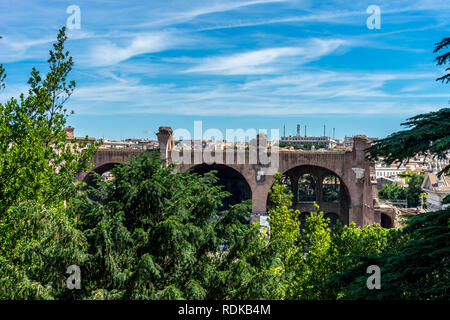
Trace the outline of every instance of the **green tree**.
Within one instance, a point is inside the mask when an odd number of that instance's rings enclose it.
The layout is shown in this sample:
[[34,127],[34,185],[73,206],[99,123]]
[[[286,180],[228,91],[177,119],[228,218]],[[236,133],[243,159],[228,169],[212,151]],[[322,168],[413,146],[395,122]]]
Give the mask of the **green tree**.
[[293,288],[295,287],[294,281],[295,271],[298,266],[298,260],[301,256],[303,251],[299,244],[301,236],[300,229],[299,211],[292,209],[292,200],[293,194],[285,183],[283,183],[283,177],[279,172],[274,176],[275,182],[270,191],[270,196],[271,202],[275,205],[269,210],[270,242],[280,242],[281,246],[280,250],[281,258],[281,264],[277,272],[279,282],[281,287],[283,298],[288,299],[294,298]]
[[421,187],[422,183],[424,179],[424,174],[412,174],[410,178],[408,179],[407,196],[408,207],[419,207],[422,203],[422,197],[423,191]]
[[[441,55],[437,56],[435,59],[437,65],[443,65],[450,62],[450,52],[446,52]],[[435,44],[435,48],[434,53],[440,52],[440,51],[449,46],[450,46],[450,38],[445,38],[439,42]],[[445,82],[447,83],[450,82],[450,72],[435,80]],[[450,68],[448,68],[444,71],[450,71]]]
[[[446,158],[450,148],[450,108],[444,108],[437,111],[418,115],[410,118],[406,122],[401,124],[411,129],[404,130],[394,133],[383,139],[375,141],[372,146],[367,149],[369,154],[368,158],[371,160],[377,160],[381,157],[386,164],[391,164],[395,162],[406,162],[411,158],[419,154],[424,155],[428,155],[431,153],[434,157],[442,159]],[[450,173],[450,165],[447,166],[441,170],[440,174]]]
[[249,204],[242,204],[234,207],[218,216],[217,212],[228,193],[221,190],[222,186],[216,186],[217,179],[212,172],[201,176],[190,172],[174,173],[174,165],[164,165],[157,154],[142,153],[128,164],[119,165],[112,170],[113,180],[99,181],[99,190],[91,190],[99,201],[93,202],[83,195],[72,209],[74,213],[79,215],[80,227],[89,242],[89,259],[85,264],[85,287],[83,295],[90,298],[115,299],[255,299],[276,297],[277,290],[274,276],[270,276],[271,266],[275,264],[277,255],[276,244],[267,243],[255,225],[249,223]]
[[399,185],[394,183],[394,184],[384,184],[380,190],[378,190],[378,194],[381,199],[394,200],[405,200],[407,195],[407,189]]
[[[54,298],[71,295],[65,286],[66,270],[69,265],[82,263],[86,258],[87,247],[82,233],[77,230],[75,218],[67,214],[65,207],[76,193],[77,188],[73,182],[75,174],[86,169],[88,161],[96,146],[92,145],[88,146],[86,141],[71,144],[67,142],[64,127],[69,114],[63,106],[74,90],[75,83],[67,79],[73,65],[69,52],[64,50],[65,28],[61,28],[48,60],[50,70],[44,77],[33,67],[28,83],[30,87],[27,95],[21,94],[19,99],[12,98],[0,106],[0,280],[0,298]],[[0,64],[0,89],[5,87],[6,72]]]
[[[406,227],[401,231],[405,240],[401,245],[389,252],[379,255],[366,257],[360,264],[336,276],[333,283],[342,283],[347,298],[367,299],[448,299],[450,295],[450,208],[441,211],[420,213],[416,215],[408,216],[405,222]],[[407,161],[411,157],[419,153],[432,155],[436,157],[445,157],[450,148],[450,108],[445,108],[435,112],[421,114],[411,118],[405,124],[411,129],[398,132],[378,141],[368,149],[370,159],[375,159],[381,156],[387,163]],[[380,290],[368,290],[365,284],[367,277],[366,270],[369,265],[378,265],[381,269],[382,282]],[[436,44],[435,53],[448,45],[449,37]],[[443,64],[448,61],[449,53],[437,58],[438,64]],[[417,187],[419,178],[413,178],[408,182]],[[439,174],[450,174],[449,164]],[[448,80],[448,75],[436,80]]]
[[[333,286],[341,286],[345,292],[344,297],[348,299],[412,299],[417,300],[440,299],[448,299],[450,295],[450,275],[449,271],[450,265],[450,209],[440,211],[423,213],[409,217],[406,221],[406,226],[402,231],[402,236],[404,240],[400,246],[395,247],[391,250],[380,255],[368,255],[362,258],[359,264],[337,275],[330,281]],[[381,270],[381,290],[369,290],[365,284],[369,275],[365,272],[370,265],[378,265]]]
[[[75,174],[84,170],[95,146],[87,146],[87,140],[80,143],[67,143],[64,128],[68,114],[64,104],[73,92],[76,83],[67,79],[68,75],[72,68],[73,62],[68,51],[64,51],[65,33],[65,27],[58,33],[58,39],[50,52],[49,65],[49,71],[44,78],[37,69],[33,68],[28,83],[30,87],[27,95],[21,94],[18,100],[12,98],[4,104],[0,104],[0,172],[0,212],[4,212],[10,205],[24,201],[35,201],[43,204],[56,205],[69,198],[73,195],[74,188],[72,182]],[[6,76],[4,69],[0,66],[0,83],[4,84],[3,80]]]
[[280,289],[284,290],[284,299],[335,299],[343,296],[342,289],[339,285],[329,285],[328,280],[337,273],[356,265],[360,262],[359,256],[378,254],[397,244],[399,237],[398,231],[394,229],[385,229],[375,225],[359,228],[353,223],[348,226],[343,226],[339,223],[332,227],[330,225],[330,219],[325,219],[317,204],[314,211],[307,215],[303,227],[299,221],[300,211],[292,209],[292,193],[286,190],[287,186],[283,184],[281,174],[277,174],[270,194],[271,200],[276,206],[269,211],[270,235],[270,241],[280,241],[281,266],[278,270],[278,278],[280,282]]
[[67,277],[66,270],[71,265],[83,266],[87,257],[87,243],[82,232],[76,229],[76,224],[73,218],[68,216],[63,209],[25,202],[11,207],[4,213],[0,219],[0,299],[42,299],[73,298],[75,292],[67,289],[66,284]]

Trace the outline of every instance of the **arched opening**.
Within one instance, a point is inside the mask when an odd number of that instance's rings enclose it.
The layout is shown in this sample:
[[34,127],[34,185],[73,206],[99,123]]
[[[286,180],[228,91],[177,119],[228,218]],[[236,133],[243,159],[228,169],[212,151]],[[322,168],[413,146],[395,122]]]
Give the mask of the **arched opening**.
[[236,170],[226,165],[220,164],[201,164],[191,168],[192,172],[202,175],[213,170],[217,171],[216,175],[218,178],[217,185],[224,186],[223,190],[228,191],[231,195],[228,197],[223,199],[223,207],[219,210],[227,210],[231,206],[240,203],[245,200],[251,199],[252,195],[251,188],[242,174]]
[[109,180],[114,179],[113,175],[112,175],[111,171],[114,167],[118,165],[118,163],[107,163],[93,169],[93,170],[89,172],[83,181],[87,184],[87,187],[92,187],[96,188],[97,184],[94,178],[94,176],[93,172],[94,172],[101,175],[105,180]]
[[337,203],[340,199],[341,190],[340,185],[340,180],[338,176],[333,174],[334,175],[328,175],[324,177],[323,182],[323,202]]
[[392,220],[390,216],[386,214],[382,213],[381,214],[381,227],[386,228],[392,228]]
[[[314,177],[310,174],[304,174],[298,178],[298,192],[294,195],[294,201],[297,202],[312,202],[316,201],[316,182]],[[297,201],[295,201],[295,200],[296,195],[297,197]]]
[[[345,184],[337,174],[327,168],[310,165],[303,165],[289,169],[284,173],[282,183],[285,184],[288,190],[292,191],[293,196],[292,200],[294,209],[298,209],[301,213],[315,211],[314,202],[318,204],[320,208],[319,210],[324,212],[324,215],[331,213],[330,218],[334,224],[338,219],[344,224],[349,224],[349,210],[351,202],[350,195]],[[268,195],[267,204],[268,209],[274,205]]]

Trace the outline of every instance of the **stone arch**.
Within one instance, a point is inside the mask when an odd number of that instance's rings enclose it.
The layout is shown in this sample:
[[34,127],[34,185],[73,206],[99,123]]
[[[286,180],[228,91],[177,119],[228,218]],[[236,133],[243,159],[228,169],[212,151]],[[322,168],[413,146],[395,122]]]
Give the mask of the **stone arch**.
[[96,167],[89,172],[84,178],[83,180],[87,185],[87,187],[95,187],[96,185],[95,181],[94,180],[94,176],[92,173],[94,172],[98,174],[102,175],[107,172],[108,172],[118,165],[120,164],[116,162],[108,162],[110,163],[105,163]]
[[228,209],[231,206],[239,203],[245,200],[252,199],[252,190],[247,180],[243,174],[234,168],[228,165],[222,164],[209,164],[203,163],[191,167],[189,170],[198,174],[202,175],[213,170],[217,171],[216,175],[219,179],[216,185],[220,185],[224,186],[224,189],[232,194],[228,197],[223,199],[223,205],[221,209],[224,210]]
[[333,174],[332,175],[328,175],[322,178],[323,194],[322,198],[323,202],[339,202],[342,190],[340,181],[341,181],[337,175]]
[[[352,201],[348,187],[342,177],[337,173],[325,167],[314,165],[305,164],[292,167],[284,171],[282,175],[290,176],[292,191],[294,195],[299,193],[298,179],[302,176],[306,174],[314,176],[316,183],[315,202],[319,205],[320,209],[324,214],[331,213],[336,214],[344,225],[349,223],[349,212]],[[324,201],[323,196],[323,183],[327,176],[333,176],[337,178],[339,182],[340,193],[339,196],[339,201],[331,202]],[[313,201],[296,201],[295,196],[293,199],[293,207],[303,212],[310,212],[314,210]]]
[[316,201],[317,193],[316,186],[317,184],[316,177],[308,173],[305,173],[296,178],[291,177],[292,182],[291,187],[297,186],[297,192],[293,192],[293,202],[296,203],[300,201],[305,202],[312,202]]

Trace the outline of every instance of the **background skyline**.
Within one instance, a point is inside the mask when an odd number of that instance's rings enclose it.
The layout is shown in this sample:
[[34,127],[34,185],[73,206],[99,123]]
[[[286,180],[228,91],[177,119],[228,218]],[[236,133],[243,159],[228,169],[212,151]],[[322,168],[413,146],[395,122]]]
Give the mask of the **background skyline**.
[[[130,3],[118,1],[21,1],[0,0],[0,59],[7,71],[6,90],[0,92],[0,103],[27,90],[26,82],[33,65],[45,73],[48,53],[59,29],[71,14],[65,11],[71,5],[77,5],[81,11],[80,29],[68,30],[69,41],[65,44],[76,62],[71,77],[78,83],[74,93],[65,106],[76,113],[67,122],[74,127],[76,136],[105,137],[111,139],[140,138],[157,138],[154,134],[160,125],[193,130],[193,120],[202,120],[204,128],[217,128],[225,132],[225,128],[281,129],[286,125],[286,134],[295,134],[297,123],[308,126],[307,135],[322,135],[325,123],[329,137],[335,127],[337,138],[361,133],[370,136],[383,137],[400,129],[400,123],[415,114],[437,110],[448,105],[448,87],[434,80],[444,73],[434,62],[434,43],[449,35],[450,2],[446,1],[352,1],[330,1],[319,3],[313,1],[265,0],[241,1],[192,1],[187,4],[182,1],[134,1]],[[365,10],[374,3],[381,9],[381,29],[367,29],[366,22],[369,15]]]

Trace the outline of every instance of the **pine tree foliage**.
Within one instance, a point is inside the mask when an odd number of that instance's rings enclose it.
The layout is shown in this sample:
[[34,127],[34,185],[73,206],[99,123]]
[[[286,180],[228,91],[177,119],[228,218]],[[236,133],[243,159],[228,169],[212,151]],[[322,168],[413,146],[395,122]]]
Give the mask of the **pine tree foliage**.
[[73,298],[73,292],[67,289],[66,280],[69,275],[65,273],[69,265],[82,265],[87,257],[87,243],[83,233],[76,229],[74,219],[68,218],[63,208],[48,208],[42,205],[27,203],[22,203],[9,209],[0,221],[0,299],[40,299]]
[[[445,38],[439,42],[435,44],[435,48],[434,53],[436,53],[450,46],[450,38]],[[438,66],[439,65],[443,65],[450,62],[450,52],[446,52],[441,55],[437,56],[435,60]],[[435,80],[445,82],[447,83],[450,82],[450,73],[448,73],[442,76]],[[445,71],[450,71],[450,68],[446,68]]]
[[[375,141],[373,145],[367,149],[369,154],[368,158],[375,161],[381,157],[385,163],[389,164],[406,161],[418,154],[427,155],[431,154],[436,157],[441,159],[445,159],[450,149],[450,108],[444,108],[437,111],[418,115],[408,119],[409,120],[401,124],[410,128],[410,129],[397,132],[390,135],[386,138]],[[450,173],[450,165],[448,165],[439,172],[445,174]]]
[[[408,119],[401,125],[410,129],[400,131],[390,135],[386,138],[377,141],[367,150],[369,154],[368,158],[375,161],[381,157],[385,163],[389,164],[406,161],[418,154],[427,155],[431,155],[439,159],[445,159],[450,151],[450,108],[443,108],[437,111],[417,115]],[[450,45],[450,38],[444,38],[442,41],[437,43],[434,52],[436,53]],[[449,62],[450,51],[437,57],[436,61],[439,66]],[[439,175],[446,174],[450,174],[450,165],[448,165],[440,171]],[[437,79],[438,80],[450,82],[450,74],[447,74]]]
[[174,173],[174,165],[164,165],[157,154],[142,153],[128,164],[119,165],[112,170],[114,180],[99,182],[100,190],[94,191],[97,203],[83,197],[73,209],[79,215],[80,225],[89,243],[90,258],[87,263],[84,281],[88,284],[84,294],[89,297],[135,299],[256,299],[271,297],[276,283],[269,278],[270,268],[276,261],[277,250],[262,237],[256,226],[249,224],[248,218],[250,206],[246,203],[236,206],[218,216],[217,212],[228,193],[221,190],[222,186],[216,186],[217,179],[212,172],[201,176],[190,172]]

